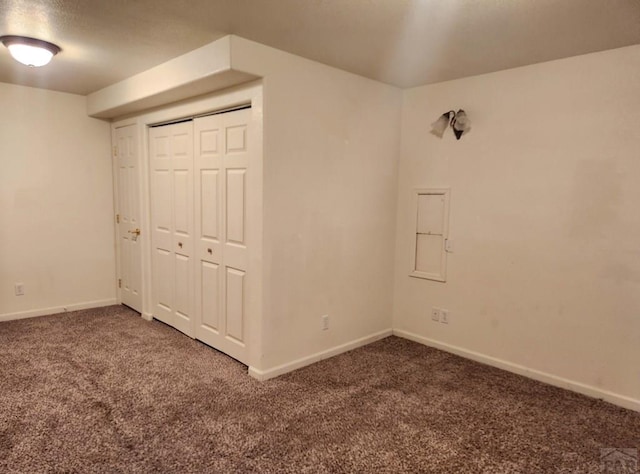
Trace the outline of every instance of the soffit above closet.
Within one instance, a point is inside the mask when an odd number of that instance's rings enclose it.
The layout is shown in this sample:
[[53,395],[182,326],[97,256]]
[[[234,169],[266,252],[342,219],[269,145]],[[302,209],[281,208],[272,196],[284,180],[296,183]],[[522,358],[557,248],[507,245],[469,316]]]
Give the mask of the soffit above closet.
[[47,68],[29,70],[12,60],[6,50],[0,51],[0,81],[86,95],[230,34],[236,35],[383,82],[402,87],[411,87],[640,43],[640,1],[635,0],[148,0],[0,0],[0,34],[27,35],[54,42],[64,49]]

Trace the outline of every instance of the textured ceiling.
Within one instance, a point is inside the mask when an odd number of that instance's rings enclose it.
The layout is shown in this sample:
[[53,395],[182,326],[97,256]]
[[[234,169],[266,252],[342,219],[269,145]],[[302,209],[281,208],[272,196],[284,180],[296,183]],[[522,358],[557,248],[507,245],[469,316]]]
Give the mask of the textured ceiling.
[[231,33],[390,84],[407,87],[431,83],[640,43],[640,0],[0,0],[0,35],[23,35],[36,37],[59,44],[63,50],[48,67],[32,70],[13,61],[5,48],[0,48],[0,82],[9,82],[81,94],[90,93]]

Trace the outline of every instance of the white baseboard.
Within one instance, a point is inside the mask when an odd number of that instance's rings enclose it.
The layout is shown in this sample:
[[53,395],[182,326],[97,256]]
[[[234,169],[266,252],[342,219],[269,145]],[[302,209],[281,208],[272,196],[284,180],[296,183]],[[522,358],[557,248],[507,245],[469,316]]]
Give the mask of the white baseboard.
[[142,319],[146,320],[147,321],[152,321],[153,319],[153,315],[150,313],[142,312],[141,315]]
[[516,364],[500,359],[431,339],[406,331],[394,329],[393,334],[397,336],[451,353],[469,359],[539,381],[551,385],[572,391],[591,397],[603,400],[625,408],[640,412],[640,400],[611,392],[595,387]]
[[392,335],[392,330],[388,329],[383,331],[328,349],[294,361],[277,366],[273,368],[262,371],[250,366],[248,371],[249,375],[261,381],[267,380],[309,365],[314,363],[363,346]]
[[20,312],[10,313],[0,315],[0,322],[22,319],[55,314],[93,308],[108,306],[117,304],[117,298],[110,298],[112,299],[99,300],[52,307],[38,309]]

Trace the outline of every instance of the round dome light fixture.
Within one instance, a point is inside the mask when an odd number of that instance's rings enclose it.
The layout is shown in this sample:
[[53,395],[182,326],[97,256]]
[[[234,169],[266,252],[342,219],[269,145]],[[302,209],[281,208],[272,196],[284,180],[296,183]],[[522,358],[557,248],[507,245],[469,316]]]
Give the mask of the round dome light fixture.
[[30,67],[40,67],[49,63],[55,54],[61,51],[61,48],[54,44],[46,41],[33,38],[11,35],[6,36],[1,36],[0,40],[8,49],[13,58],[19,62]]

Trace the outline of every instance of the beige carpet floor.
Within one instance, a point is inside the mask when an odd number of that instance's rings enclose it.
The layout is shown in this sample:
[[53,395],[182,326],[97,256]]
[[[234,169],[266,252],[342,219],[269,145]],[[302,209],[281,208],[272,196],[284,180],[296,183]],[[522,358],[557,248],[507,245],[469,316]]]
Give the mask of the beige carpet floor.
[[0,473],[136,473],[140,472],[277,473],[600,473],[602,448],[640,448],[640,414],[441,352],[394,336],[264,383],[248,377],[244,365],[158,322],[146,322],[125,307],[113,307],[0,323]]

